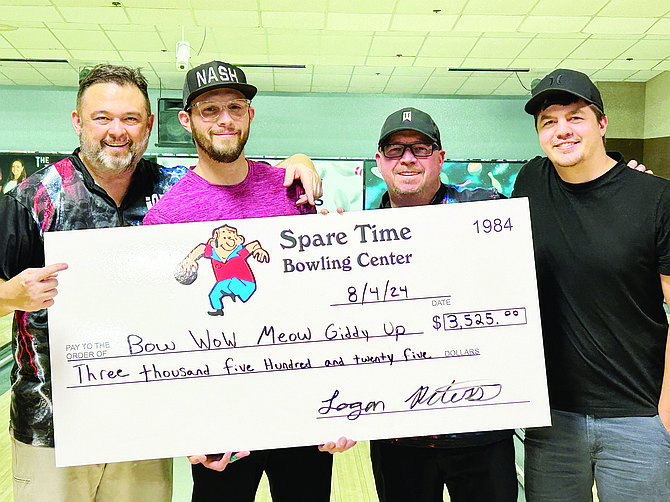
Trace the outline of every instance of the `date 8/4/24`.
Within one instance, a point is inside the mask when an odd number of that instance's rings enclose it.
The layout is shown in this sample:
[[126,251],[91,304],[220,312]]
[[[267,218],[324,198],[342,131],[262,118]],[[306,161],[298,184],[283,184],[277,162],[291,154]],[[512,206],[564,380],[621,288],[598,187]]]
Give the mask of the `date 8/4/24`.
[[493,232],[494,233],[499,233],[505,231],[512,231],[513,227],[510,217],[505,220],[499,218],[495,218],[493,219],[489,219],[475,220],[473,225],[477,234],[482,233],[488,234]]

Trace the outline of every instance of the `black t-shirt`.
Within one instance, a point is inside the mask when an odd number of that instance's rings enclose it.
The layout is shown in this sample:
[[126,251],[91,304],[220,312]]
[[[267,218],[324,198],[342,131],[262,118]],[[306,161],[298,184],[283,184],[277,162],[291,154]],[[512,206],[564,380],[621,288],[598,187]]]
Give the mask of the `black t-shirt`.
[[587,183],[571,184],[564,182],[548,159],[537,157],[523,167],[516,180],[513,197],[529,196],[550,400],[552,408],[602,417],[651,416],[656,414],[664,368],[664,359],[668,325],[662,303],[663,295],[659,274],[670,275],[670,181],[629,169],[622,161],[604,175]]

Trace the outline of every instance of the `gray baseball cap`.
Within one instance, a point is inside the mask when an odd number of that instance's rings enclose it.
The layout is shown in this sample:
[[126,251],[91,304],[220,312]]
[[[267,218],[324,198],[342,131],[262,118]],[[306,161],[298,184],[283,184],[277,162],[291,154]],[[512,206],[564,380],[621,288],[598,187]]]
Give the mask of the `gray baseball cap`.
[[439,130],[436,124],[428,114],[415,108],[408,107],[399,110],[388,116],[383,125],[381,131],[378,146],[381,147],[385,140],[393,133],[404,130],[412,130],[423,134],[429,138],[438,145],[438,148],[442,149]]
[[595,105],[604,113],[604,109],[602,99],[598,89],[586,74],[578,71],[566,69],[557,69],[545,76],[531,91],[532,96],[525,106],[525,111],[529,114],[534,116],[541,105],[550,95],[565,93],[571,94],[582,99],[589,104]]

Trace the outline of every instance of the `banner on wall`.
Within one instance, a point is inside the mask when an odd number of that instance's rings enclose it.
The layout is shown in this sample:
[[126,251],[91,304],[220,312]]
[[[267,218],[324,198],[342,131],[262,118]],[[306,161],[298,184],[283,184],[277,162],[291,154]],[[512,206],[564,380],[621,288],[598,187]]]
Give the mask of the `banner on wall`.
[[64,154],[44,153],[6,153],[0,153],[0,193],[5,193],[16,186],[21,181],[35,172],[52,163],[64,157]]

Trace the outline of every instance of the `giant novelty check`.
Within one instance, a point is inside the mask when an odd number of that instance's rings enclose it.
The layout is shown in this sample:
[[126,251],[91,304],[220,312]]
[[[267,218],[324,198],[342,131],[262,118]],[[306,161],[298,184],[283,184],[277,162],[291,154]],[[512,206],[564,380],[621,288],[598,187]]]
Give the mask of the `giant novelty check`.
[[345,436],[357,440],[539,426],[550,424],[528,204],[525,198],[400,209],[156,226],[46,233],[47,263],[66,261],[70,268],[59,274],[59,294],[49,314],[56,454],[59,466],[318,444]]

